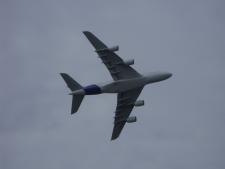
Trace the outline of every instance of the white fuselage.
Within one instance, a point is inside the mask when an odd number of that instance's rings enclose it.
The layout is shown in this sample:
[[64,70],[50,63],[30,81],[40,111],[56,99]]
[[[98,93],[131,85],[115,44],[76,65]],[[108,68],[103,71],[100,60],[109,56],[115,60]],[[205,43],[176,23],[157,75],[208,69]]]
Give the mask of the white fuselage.
[[69,94],[73,95],[94,95],[104,93],[118,93],[123,92],[137,88],[142,87],[143,87],[148,84],[158,82],[169,78],[173,75],[171,73],[161,72],[152,72],[147,75],[143,75],[139,77],[127,79],[118,80],[116,81],[112,81],[95,85],[91,85],[84,87],[84,88],[73,91]]
[[141,87],[142,87],[148,84],[157,82],[168,79],[168,78],[172,76],[172,73],[156,72],[149,73],[151,74],[141,76],[141,77],[129,79],[125,79],[116,81],[112,81],[101,85],[102,84],[97,85],[101,88],[102,93],[117,93],[122,92],[136,88]]

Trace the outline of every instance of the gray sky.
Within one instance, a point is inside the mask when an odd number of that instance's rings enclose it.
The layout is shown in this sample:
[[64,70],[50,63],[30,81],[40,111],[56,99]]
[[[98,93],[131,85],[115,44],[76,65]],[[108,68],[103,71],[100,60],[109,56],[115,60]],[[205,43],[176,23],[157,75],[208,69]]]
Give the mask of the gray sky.
[[[142,169],[150,168],[159,169],[225,169],[225,103],[225,47],[225,4],[223,0],[185,0],[123,1],[100,1],[42,0],[37,1],[31,0],[0,0],[0,76],[1,80],[0,95],[0,169],[60,169],[70,168],[89,169],[102,168],[113,169],[117,168]],[[82,34],[82,30],[89,30],[94,33],[108,45],[120,45],[119,55],[123,58],[135,58],[134,68],[143,73],[157,70],[168,71],[174,74],[172,78],[166,81],[148,86],[143,91],[139,98],[144,99],[146,106],[139,108],[135,108],[132,114],[138,116],[138,122],[126,125],[120,137],[115,141],[110,141],[113,124],[113,114],[116,104],[116,95],[103,95],[86,97],[77,115],[70,116],[71,97],[67,95],[69,91],[59,75],[60,71],[68,73],[83,85],[111,80],[109,73],[93,51],[92,47]]]

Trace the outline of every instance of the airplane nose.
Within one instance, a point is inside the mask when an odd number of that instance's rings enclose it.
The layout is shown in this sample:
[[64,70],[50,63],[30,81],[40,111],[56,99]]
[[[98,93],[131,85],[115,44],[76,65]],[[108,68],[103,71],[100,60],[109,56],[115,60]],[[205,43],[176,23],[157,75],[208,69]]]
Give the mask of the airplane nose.
[[154,72],[150,73],[150,74],[146,76],[147,81],[147,85],[149,83],[153,83],[165,80],[171,77],[172,75],[172,73],[166,72]]
[[165,73],[162,73],[162,79],[166,80],[167,79],[171,77],[172,75],[172,73],[167,72],[163,72]]
[[172,73],[167,73],[167,78],[170,78],[172,75]]

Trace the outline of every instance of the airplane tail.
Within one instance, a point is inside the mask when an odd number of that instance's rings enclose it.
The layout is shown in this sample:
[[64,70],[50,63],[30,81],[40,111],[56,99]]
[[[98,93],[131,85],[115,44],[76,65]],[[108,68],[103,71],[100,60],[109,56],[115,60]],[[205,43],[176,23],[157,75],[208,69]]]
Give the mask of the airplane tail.
[[[82,86],[67,74],[65,73],[60,73],[60,74],[66,83],[69,89],[73,92],[77,90],[79,90],[83,88]],[[73,114],[77,112],[79,108],[84,97],[84,94],[78,94],[76,95],[72,95],[72,103],[71,114]]]

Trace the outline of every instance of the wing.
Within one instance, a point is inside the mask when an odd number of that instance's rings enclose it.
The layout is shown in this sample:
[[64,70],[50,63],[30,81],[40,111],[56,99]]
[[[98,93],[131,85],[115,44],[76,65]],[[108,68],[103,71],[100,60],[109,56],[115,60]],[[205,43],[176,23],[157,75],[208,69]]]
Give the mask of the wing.
[[111,50],[107,50],[110,49],[94,35],[91,32],[85,31],[83,33],[94,47],[95,48],[97,53],[102,61],[105,65],[109,71],[111,75],[114,80],[126,79],[130,78],[139,77],[141,76],[138,72],[128,65],[126,65],[122,59],[115,53]]
[[143,87],[139,88],[138,88],[124,92],[120,93],[118,93],[117,98],[117,106],[115,114],[114,125],[113,131],[111,139],[112,140],[116,139],[120,134],[126,122],[126,121],[130,114],[134,106],[134,104],[141,92],[143,88]]

